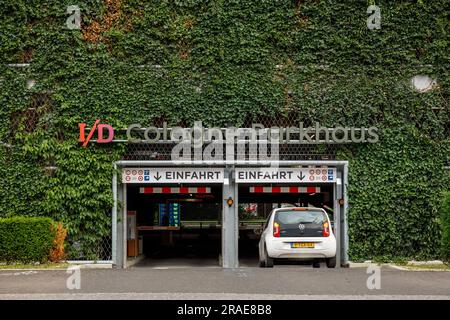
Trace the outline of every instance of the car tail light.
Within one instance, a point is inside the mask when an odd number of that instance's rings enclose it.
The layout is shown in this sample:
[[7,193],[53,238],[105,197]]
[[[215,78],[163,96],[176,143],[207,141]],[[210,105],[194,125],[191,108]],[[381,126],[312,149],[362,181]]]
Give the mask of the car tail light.
[[323,225],[323,237],[327,237],[330,236],[330,229],[329,224],[328,222],[324,222]]
[[276,237],[280,237],[280,225],[276,222],[274,222],[273,227],[273,236]]

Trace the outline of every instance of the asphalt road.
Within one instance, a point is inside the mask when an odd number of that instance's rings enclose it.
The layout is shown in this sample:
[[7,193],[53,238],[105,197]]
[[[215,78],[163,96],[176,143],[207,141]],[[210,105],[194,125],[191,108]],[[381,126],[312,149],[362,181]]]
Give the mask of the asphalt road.
[[160,269],[145,267],[135,267],[124,270],[118,269],[81,269],[81,288],[69,290],[66,285],[69,274],[62,270],[54,271],[50,270],[20,271],[4,270],[0,271],[0,299],[209,299],[355,299],[450,299],[450,272],[422,271],[402,271],[386,267],[381,268],[381,288],[369,290],[366,283],[369,276],[364,268],[338,269],[329,269],[325,268],[315,269],[307,266],[283,265],[268,269],[252,267],[233,269],[191,267]]

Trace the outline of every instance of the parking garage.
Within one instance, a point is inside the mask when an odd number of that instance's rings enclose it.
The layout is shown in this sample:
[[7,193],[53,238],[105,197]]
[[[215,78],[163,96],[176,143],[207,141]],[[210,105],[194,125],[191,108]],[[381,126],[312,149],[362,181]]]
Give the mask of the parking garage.
[[[230,268],[241,266],[256,266],[258,262],[258,244],[261,227],[272,209],[284,206],[320,207],[325,209],[329,216],[338,241],[340,264],[346,265],[346,230],[345,207],[346,203],[343,179],[345,173],[346,163],[307,163],[303,166],[299,165],[279,168],[262,167],[176,167],[150,166],[154,161],[143,162],[123,161],[117,164],[121,171],[121,179],[116,176],[113,180],[113,187],[115,203],[113,212],[113,246],[114,260],[119,267],[130,267],[132,260],[141,257],[140,265],[156,267],[172,266],[179,264],[187,266],[210,266]],[[114,216],[123,218],[114,221]]]

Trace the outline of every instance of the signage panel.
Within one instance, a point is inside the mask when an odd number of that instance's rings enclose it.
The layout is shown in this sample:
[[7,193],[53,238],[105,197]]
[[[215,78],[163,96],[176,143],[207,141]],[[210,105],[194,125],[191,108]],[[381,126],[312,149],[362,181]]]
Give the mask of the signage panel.
[[125,183],[159,184],[174,183],[223,183],[224,179],[224,170],[221,168],[124,168],[122,172],[122,182]]
[[235,179],[237,183],[322,183],[336,182],[336,168],[331,168],[321,167],[319,168],[239,168],[235,170]]

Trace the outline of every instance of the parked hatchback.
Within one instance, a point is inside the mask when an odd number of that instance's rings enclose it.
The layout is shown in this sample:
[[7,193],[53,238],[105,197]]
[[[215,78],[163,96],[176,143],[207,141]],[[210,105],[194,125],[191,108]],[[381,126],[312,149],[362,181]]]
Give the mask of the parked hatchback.
[[273,263],[274,259],[295,259],[312,260],[316,263],[321,260],[326,261],[327,267],[334,268],[336,264],[336,239],[333,233],[328,215],[322,208],[298,207],[291,207],[289,208],[280,208],[272,210],[263,228],[259,245],[259,257],[261,267],[273,267]]

